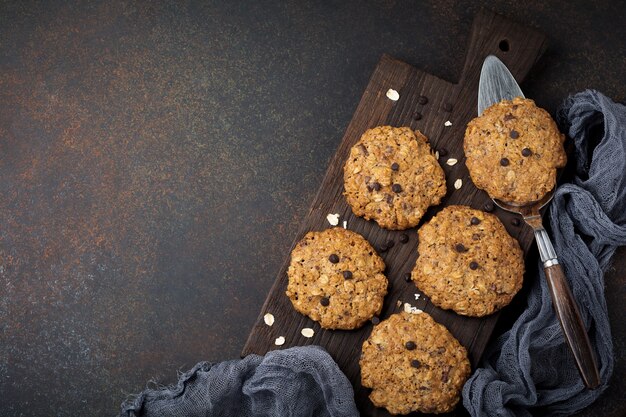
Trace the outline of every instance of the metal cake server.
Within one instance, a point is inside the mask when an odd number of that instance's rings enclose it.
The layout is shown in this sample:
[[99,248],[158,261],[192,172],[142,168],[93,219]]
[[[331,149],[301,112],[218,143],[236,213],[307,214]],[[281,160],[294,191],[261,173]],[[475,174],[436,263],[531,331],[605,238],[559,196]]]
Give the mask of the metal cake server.
[[[566,340],[574,356],[579,371],[586,386],[591,389],[597,388],[601,383],[596,360],[578,308],[566,280],[564,273],[548,235],[542,224],[540,210],[550,202],[553,196],[554,188],[540,200],[520,205],[493,199],[494,203],[503,209],[521,215],[526,223],[533,228],[541,259],[552,298],[554,309],[562,328]],[[516,97],[525,97],[516,81],[508,69],[497,57],[490,55],[484,61],[480,76],[478,94],[478,114],[481,115],[486,108],[503,100],[510,100]]]

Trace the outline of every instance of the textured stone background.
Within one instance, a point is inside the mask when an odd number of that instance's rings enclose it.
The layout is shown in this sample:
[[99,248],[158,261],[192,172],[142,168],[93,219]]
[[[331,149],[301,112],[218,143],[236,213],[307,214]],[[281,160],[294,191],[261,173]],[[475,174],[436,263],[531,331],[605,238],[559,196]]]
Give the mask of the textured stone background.
[[[549,36],[549,52],[522,88],[541,105],[552,111],[568,93],[594,87],[621,101],[626,97],[626,9],[620,1],[533,2],[503,1],[470,3],[450,0],[361,2],[357,1],[139,2],[113,0],[84,4],[68,1],[0,1],[0,416],[113,416],[127,395],[141,390],[150,379],[166,384],[199,360],[219,361],[237,356],[344,130],[379,57],[385,52],[444,78],[455,80],[460,72],[471,21],[480,4],[539,29]],[[626,251],[620,249],[606,282],[617,356],[616,381],[600,401],[580,415],[621,415],[626,411],[625,390],[619,378],[626,374],[626,327],[623,320],[623,303],[626,298]]]

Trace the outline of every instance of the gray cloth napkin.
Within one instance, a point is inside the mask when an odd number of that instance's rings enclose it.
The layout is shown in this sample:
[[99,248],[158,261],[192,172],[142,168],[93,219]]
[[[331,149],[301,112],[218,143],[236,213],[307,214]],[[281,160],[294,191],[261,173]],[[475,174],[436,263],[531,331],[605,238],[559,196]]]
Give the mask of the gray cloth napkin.
[[204,362],[198,364],[180,377],[176,385],[159,389],[147,389],[135,398],[122,405],[121,417],[143,416],[148,417],[218,417],[268,417],[281,416],[304,417],[355,417],[359,415],[354,400],[354,392],[349,381],[326,351],[316,345],[272,351],[263,356],[250,355],[243,359],[227,361],[215,364]]
[[575,149],[576,172],[573,182],[558,187],[549,210],[550,224],[555,248],[579,307],[595,351],[603,384],[597,391],[585,389],[552,308],[550,295],[543,271],[540,265],[527,298],[527,307],[511,328],[494,342],[485,354],[481,366],[466,383],[463,392],[463,403],[472,416],[499,416],[570,415],[592,403],[608,386],[614,367],[613,348],[604,291],[603,276],[617,247],[626,245],[626,107],[613,102],[597,91],[588,90],[568,98],[556,116],[562,132],[567,132],[574,141]]

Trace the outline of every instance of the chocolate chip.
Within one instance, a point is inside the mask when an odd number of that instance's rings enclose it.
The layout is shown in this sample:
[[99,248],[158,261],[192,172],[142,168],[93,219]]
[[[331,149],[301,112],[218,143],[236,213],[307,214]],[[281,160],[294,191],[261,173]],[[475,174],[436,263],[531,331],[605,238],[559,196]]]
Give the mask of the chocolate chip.
[[398,171],[399,169],[399,164],[395,162],[393,164],[392,162],[391,169],[394,171]]
[[377,182],[375,182],[371,185],[373,190],[378,191],[381,189],[381,184]]
[[519,132],[518,132],[515,130],[511,130],[509,135],[512,139],[516,139],[519,138]]
[[400,242],[404,244],[408,242],[409,240],[409,236],[406,234],[404,233],[400,235],[399,240]]
[[345,270],[344,272],[343,270],[343,275],[344,279],[352,279],[353,277],[353,273],[351,271],[347,270]]
[[500,165],[503,166],[508,166],[509,164],[509,160],[506,158],[502,158],[500,161]]
[[472,261],[469,266],[471,270],[476,270],[478,267],[479,266],[477,262],[473,261]]
[[388,240],[386,244],[386,246],[390,249],[395,246],[395,241],[391,240]]
[[322,297],[320,300],[320,304],[325,307],[329,306],[330,302],[329,298],[327,297]]
[[422,114],[418,112],[415,112],[413,115],[414,120],[421,120],[422,118]]
[[449,374],[449,370],[447,369],[443,371],[442,376],[442,382],[446,383],[447,381],[448,383]]
[[512,219],[511,222],[512,225],[518,227],[516,226],[520,226],[521,222],[519,218],[516,217]]
[[468,250],[463,244],[459,243],[455,245],[455,250],[460,253],[466,252]]
[[418,99],[418,103],[422,105],[424,105],[428,103],[428,98],[425,96],[420,96]]
[[410,365],[411,363],[411,367],[416,368],[420,368],[421,366],[421,364],[419,360],[411,360]]
[[328,259],[329,259],[330,262],[335,264],[339,262],[339,258],[338,255],[334,254],[331,254]]
[[523,148],[521,152],[522,156],[527,157],[528,157],[532,155],[532,151],[528,148]]
[[401,185],[396,183],[392,185],[392,191],[396,193],[398,193],[402,192],[402,187]]
[[445,103],[444,103],[443,107],[442,107],[445,112],[451,112],[453,108],[452,104],[448,102],[447,102]]
[[473,240],[476,241],[480,240],[480,235],[478,234],[473,234],[472,237]]
[[415,350],[417,346],[416,345],[413,341],[409,341],[405,343],[405,348],[408,350]]
[[378,317],[374,316],[371,320],[372,324],[376,325],[380,323],[380,319]]
[[386,244],[383,244],[378,247],[379,252],[383,252],[383,253],[387,251],[388,250],[388,246],[387,248]]
[[517,118],[511,114],[506,114],[504,117],[504,121],[507,121],[512,120]]
[[480,224],[480,219],[479,219],[476,217],[472,217],[470,221],[471,225],[476,225]]
[[483,209],[484,211],[488,212],[492,212],[494,209],[494,207],[493,203],[489,202],[488,202],[484,204]]
[[403,276],[405,281],[407,282],[411,282],[412,280],[412,276],[411,272],[405,272]]

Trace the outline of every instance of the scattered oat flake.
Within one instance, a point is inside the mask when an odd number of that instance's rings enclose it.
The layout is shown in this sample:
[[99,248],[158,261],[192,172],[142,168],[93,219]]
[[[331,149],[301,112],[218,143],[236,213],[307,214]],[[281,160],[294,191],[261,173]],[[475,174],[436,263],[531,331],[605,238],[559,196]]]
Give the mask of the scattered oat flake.
[[435,154],[435,158],[438,160],[440,156],[439,153],[439,151],[436,151]]
[[444,125],[444,126],[448,127],[453,125],[452,124],[449,120],[445,122]]
[[326,216],[328,222],[333,226],[337,226],[339,222],[339,214],[337,213],[333,214],[328,214],[327,217]]
[[417,293],[413,295],[415,295],[415,300],[419,300],[420,296],[420,295],[421,294]]
[[446,163],[450,166],[454,166],[458,161],[457,159],[453,158],[449,158]]
[[413,306],[412,306],[408,303],[404,303],[404,312],[411,314],[419,314],[423,312],[423,311]]
[[275,339],[275,345],[280,346],[282,346],[285,342],[285,338],[282,336],[281,336]]
[[346,229],[347,229],[347,224],[348,224],[346,220],[344,220],[343,223],[343,228]]
[[396,304],[398,306],[396,307],[401,307],[402,305],[402,301],[400,300],[398,300]]
[[386,94],[386,95],[389,99],[393,101],[397,101],[399,98],[399,94],[396,90],[392,89],[389,89]]
[[309,338],[313,337],[314,333],[315,333],[313,329],[311,328],[303,328],[301,331],[302,336]]
[[264,321],[266,325],[271,326],[274,324],[274,316],[270,313],[268,313],[264,315]]
[[454,188],[458,190],[459,189],[461,188],[463,183],[462,180],[463,179],[457,179],[454,184]]

